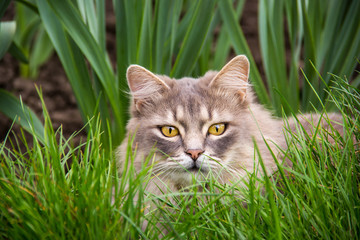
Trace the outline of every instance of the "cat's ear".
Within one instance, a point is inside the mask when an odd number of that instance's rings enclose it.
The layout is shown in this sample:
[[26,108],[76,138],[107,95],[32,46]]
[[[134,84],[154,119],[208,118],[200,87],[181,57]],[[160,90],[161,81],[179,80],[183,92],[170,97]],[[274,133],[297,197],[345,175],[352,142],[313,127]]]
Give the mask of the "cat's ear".
[[240,55],[235,57],[222,68],[213,79],[208,86],[212,88],[217,88],[229,90],[239,95],[243,102],[246,97],[246,92],[249,85],[248,80],[250,67],[248,59],[245,55]]
[[127,79],[130,90],[137,108],[139,109],[139,105],[149,99],[160,97],[163,92],[169,90],[170,88],[166,83],[154,74],[148,70],[138,65],[130,65],[127,70]]

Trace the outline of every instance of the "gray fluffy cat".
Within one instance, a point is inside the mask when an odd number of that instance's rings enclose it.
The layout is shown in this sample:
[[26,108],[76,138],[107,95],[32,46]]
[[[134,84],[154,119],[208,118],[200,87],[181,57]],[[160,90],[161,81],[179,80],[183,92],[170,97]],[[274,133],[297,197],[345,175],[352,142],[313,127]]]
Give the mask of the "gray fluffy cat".
[[[118,149],[117,156],[121,172],[123,169],[129,137],[135,136],[133,147],[136,151],[135,168],[140,170],[146,156],[156,147],[156,152],[154,156],[153,177],[146,190],[156,194],[165,185],[172,190],[176,191],[193,183],[193,176],[203,179],[211,172],[220,182],[229,184],[237,182],[258,167],[258,155],[255,150],[254,141],[256,142],[268,174],[273,173],[277,168],[269,147],[280,161],[282,158],[280,149],[286,149],[287,145],[285,140],[283,128],[283,121],[272,117],[271,113],[255,102],[251,88],[248,82],[249,72],[249,63],[246,56],[242,55],[234,58],[218,72],[210,71],[200,78],[196,79],[186,77],[178,80],[163,76],[156,75],[138,65],[131,65],[127,71],[127,78],[132,96],[131,110],[131,118],[128,123],[127,128],[128,135]],[[310,131],[312,125],[305,118],[311,119],[316,123],[320,119],[316,116],[307,115],[302,121],[305,129]],[[290,128],[294,129],[295,120],[289,119]],[[341,120],[339,115],[333,115],[333,119]],[[265,143],[264,138],[269,146]]]

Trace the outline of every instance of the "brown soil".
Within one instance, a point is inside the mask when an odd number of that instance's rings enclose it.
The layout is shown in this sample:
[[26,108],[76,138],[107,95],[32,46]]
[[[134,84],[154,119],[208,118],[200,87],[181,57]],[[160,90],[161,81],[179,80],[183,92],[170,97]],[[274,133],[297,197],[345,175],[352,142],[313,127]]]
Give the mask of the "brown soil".
[[[44,100],[55,129],[62,125],[64,136],[68,137],[81,129],[83,125],[72,90],[58,57],[54,54],[39,70],[39,75],[35,80],[25,79],[20,77],[19,66],[19,62],[9,54],[6,54],[0,62],[0,88],[5,89],[11,92],[17,97],[21,97],[24,103],[28,105],[41,119],[42,115],[42,109],[40,100],[36,90],[36,85],[40,88],[43,94]],[[246,1],[241,21],[241,25],[256,62],[261,65],[257,27],[257,0]],[[109,3],[107,9],[107,39],[110,58],[114,61],[115,45],[115,23],[111,5]],[[10,128],[13,123],[7,117],[0,113],[0,143],[4,139]],[[10,6],[2,20],[2,21],[12,19],[14,6]],[[84,130],[80,135],[76,137],[75,143],[79,142],[80,138],[86,136]],[[19,135],[19,126],[14,126],[14,131]]]

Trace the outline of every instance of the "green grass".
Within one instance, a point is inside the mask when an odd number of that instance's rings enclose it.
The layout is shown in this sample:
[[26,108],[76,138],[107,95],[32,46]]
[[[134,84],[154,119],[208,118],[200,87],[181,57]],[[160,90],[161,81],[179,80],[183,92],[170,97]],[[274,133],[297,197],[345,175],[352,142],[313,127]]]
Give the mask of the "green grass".
[[[80,146],[71,146],[71,140],[63,137],[61,128],[55,131],[51,126],[51,122],[44,106],[44,140],[42,145],[34,133],[34,142],[31,147],[20,137],[12,142],[11,147],[6,147],[4,142],[0,146],[0,238],[13,239],[157,239],[166,228],[165,239],[333,239],[358,239],[360,235],[360,157],[359,148],[353,136],[360,137],[359,109],[360,103],[360,93],[338,77],[329,91],[331,99],[343,114],[345,120],[344,137],[333,134],[337,144],[330,144],[326,139],[326,135],[320,131],[316,136],[310,137],[302,132],[300,125],[298,133],[290,133],[286,135],[294,142],[285,153],[294,165],[291,169],[280,166],[278,173],[259,180],[250,172],[247,189],[219,184],[211,179],[204,191],[199,191],[196,186],[190,187],[188,191],[179,193],[167,193],[161,196],[144,195],[144,190],[151,167],[145,168],[136,176],[131,162],[135,153],[128,151],[129,161],[126,174],[119,176],[116,170],[116,163],[112,152],[102,147],[99,117],[91,119],[88,137]],[[27,146],[25,151],[18,150],[21,143]],[[146,211],[148,205],[156,206],[154,210]]]

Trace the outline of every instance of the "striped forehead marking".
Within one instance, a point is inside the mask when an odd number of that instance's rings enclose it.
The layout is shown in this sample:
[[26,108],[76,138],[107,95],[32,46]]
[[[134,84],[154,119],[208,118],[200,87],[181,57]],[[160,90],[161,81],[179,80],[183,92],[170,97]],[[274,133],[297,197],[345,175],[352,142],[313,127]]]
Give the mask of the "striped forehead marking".
[[200,115],[200,119],[203,120],[209,120],[210,116],[209,117],[209,112],[206,106],[202,105],[201,104],[199,113]]
[[177,120],[183,120],[185,118],[184,107],[182,105],[178,105],[176,109],[176,111],[175,115]]

